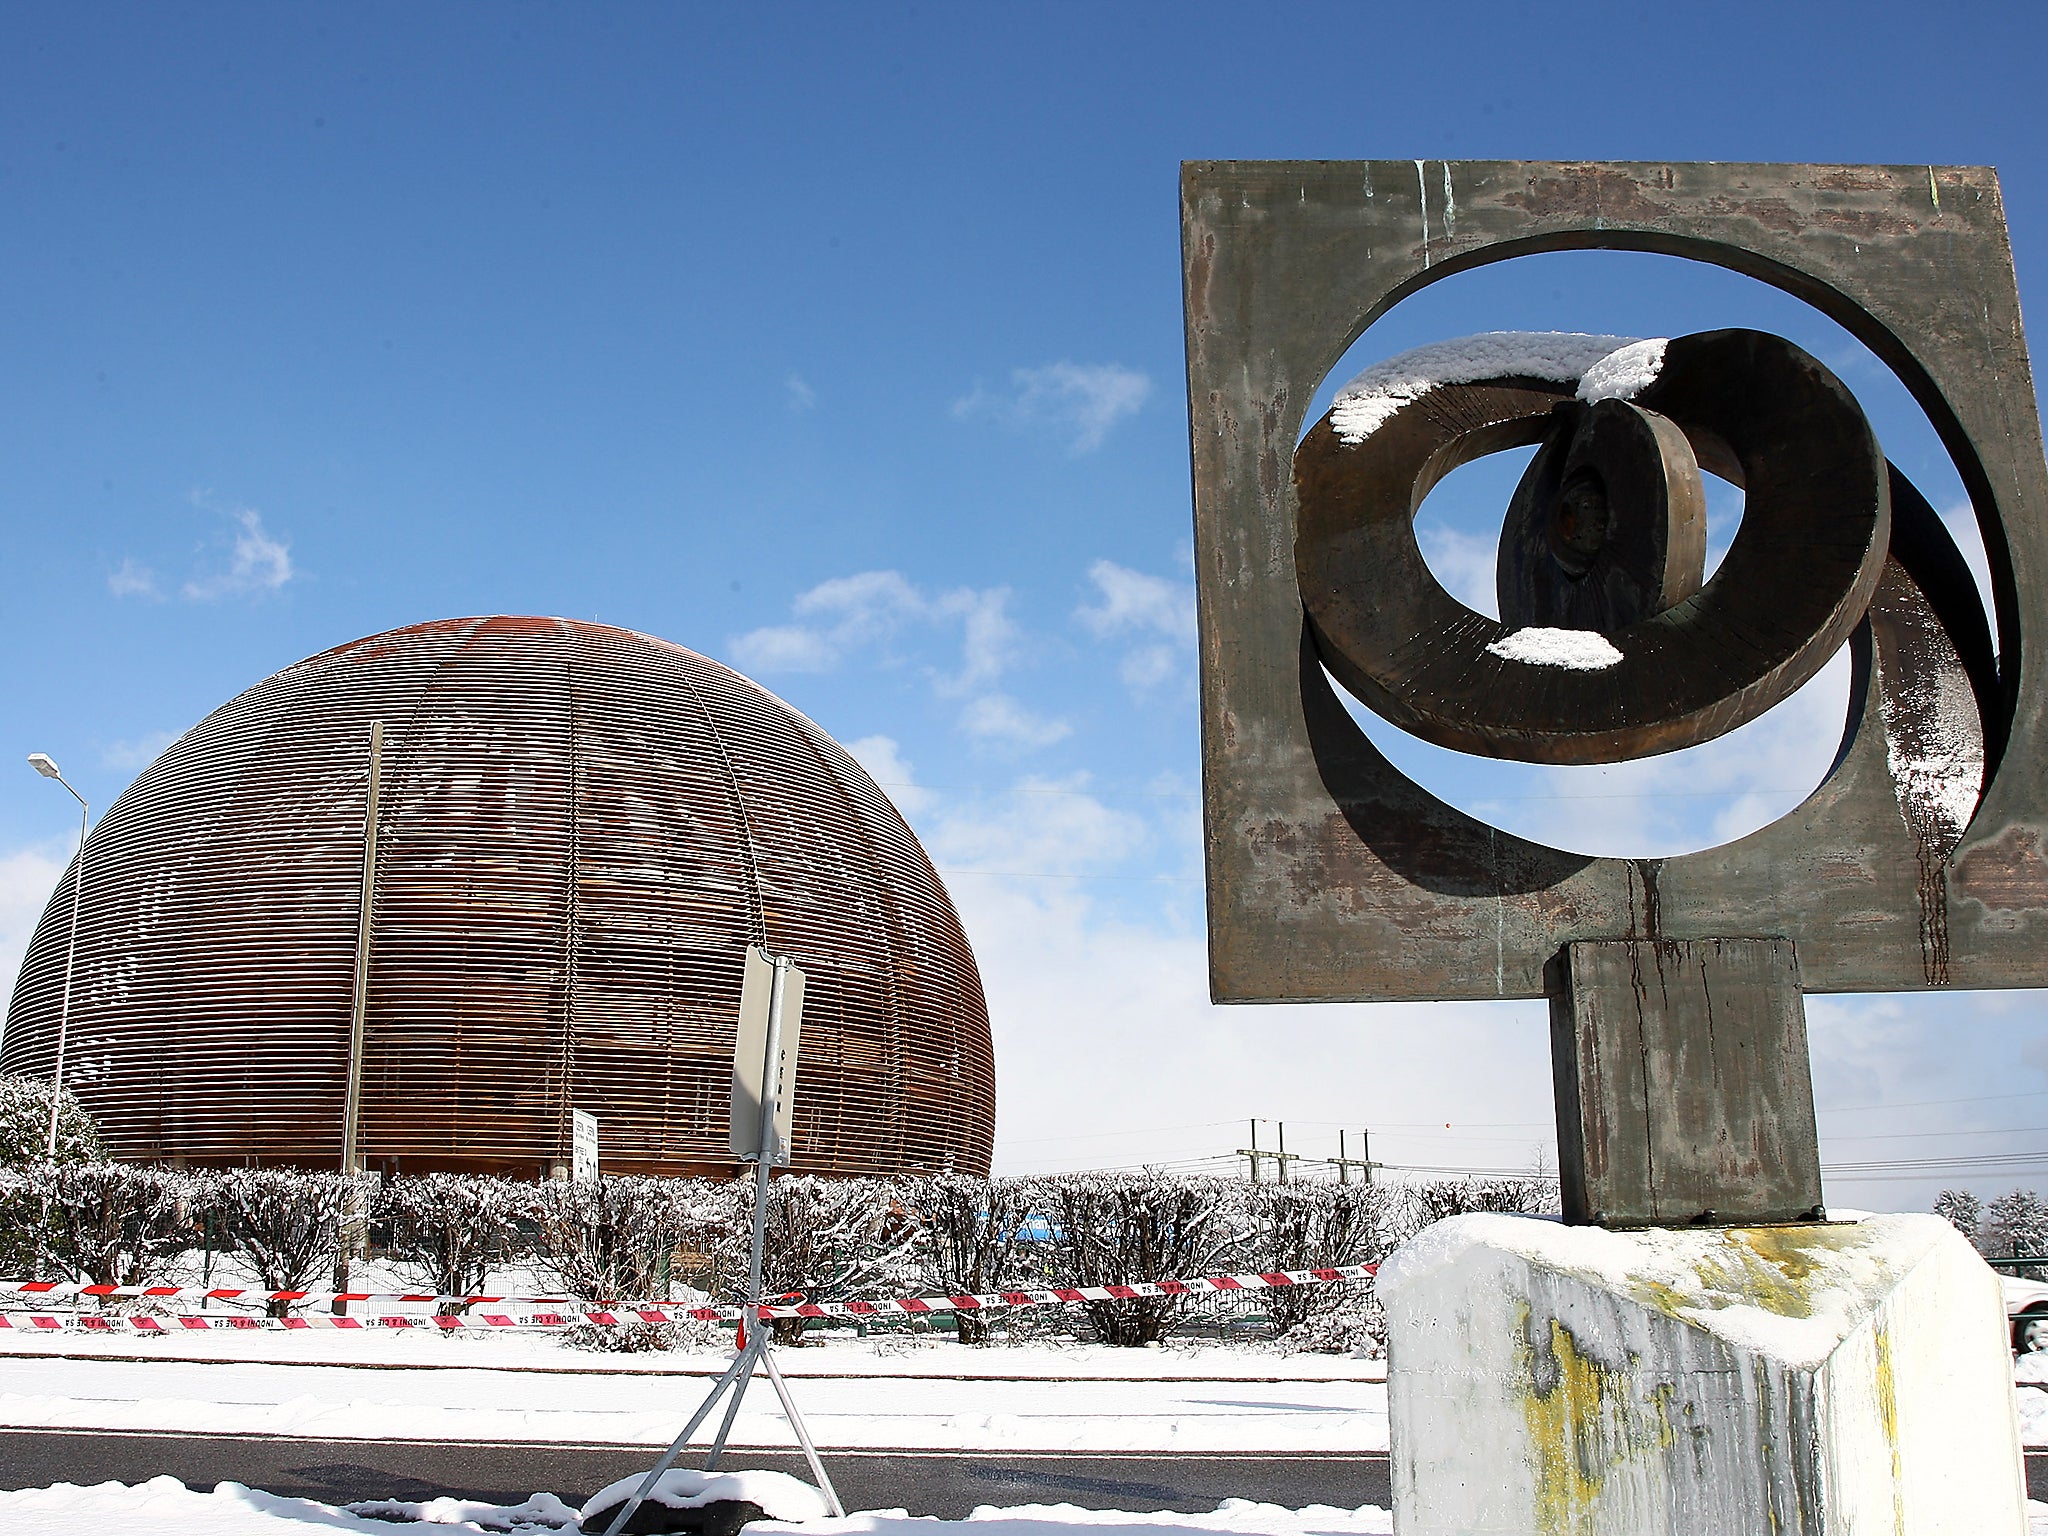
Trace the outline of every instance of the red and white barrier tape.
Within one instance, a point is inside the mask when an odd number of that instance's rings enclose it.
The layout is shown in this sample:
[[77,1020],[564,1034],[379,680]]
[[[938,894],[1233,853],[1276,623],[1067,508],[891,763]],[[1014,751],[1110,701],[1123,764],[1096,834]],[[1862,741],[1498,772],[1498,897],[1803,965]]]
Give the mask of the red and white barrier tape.
[[[0,1311],[0,1330],[162,1332],[216,1328],[423,1328],[440,1330],[614,1326],[681,1321],[735,1321],[750,1315],[768,1319],[891,1316],[1008,1308],[1072,1302],[1107,1301],[1323,1284],[1371,1277],[1376,1264],[1138,1283],[874,1301],[820,1302],[752,1307],[692,1307],[684,1303],[638,1302],[564,1311],[479,1313],[461,1316],[389,1314],[350,1317],[319,1313],[282,1318],[206,1313],[163,1316]],[[0,1282],[0,1292],[84,1298],[128,1297],[150,1299],[197,1297],[248,1304],[395,1301],[468,1306],[571,1306],[560,1298],[504,1296],[438,1296],[419,1293],[310,1293],[163,1287],[88,1286],[50,1282]]]

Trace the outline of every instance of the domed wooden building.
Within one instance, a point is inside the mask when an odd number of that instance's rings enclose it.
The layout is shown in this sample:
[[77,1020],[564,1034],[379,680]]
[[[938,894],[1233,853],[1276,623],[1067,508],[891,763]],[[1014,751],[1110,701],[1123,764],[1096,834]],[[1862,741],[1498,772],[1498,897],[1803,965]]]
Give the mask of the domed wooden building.
[[[810,721],[733,671],[683,648],[619,629],[558,619],[495,617],[426,623],[343,645],[277,673],[182,735],[101,818],[87,845],[65,1074],[117,1158],[337,1167],[357,969],[372,721],[383,723],[373,914],[368,940],[360,1150],[365,1166],[539,1174],[569,1158],[571,1108],[598,1115],[607,1172],[728,1173],[730,1066],[746,945],[790,953],[807,973],[795,1126],[796,1168],[827,1173],[987,1172],[994,1125],[994,1067],[980,977],[953,905],[915,837],[867,773]],[[0,1071],[48,1077],[53,1068],[76,864],[59,885],[28,949],[0,1045]]]

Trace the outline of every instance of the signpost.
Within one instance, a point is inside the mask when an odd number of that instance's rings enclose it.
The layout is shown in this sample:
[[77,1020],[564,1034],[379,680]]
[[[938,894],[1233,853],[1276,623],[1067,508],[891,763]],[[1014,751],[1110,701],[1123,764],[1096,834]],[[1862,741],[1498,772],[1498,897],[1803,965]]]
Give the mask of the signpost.
[[572,1146],[572,1177],[574,1182],[581,1183],[595,1181],[599,1174],[599,1129],[596,1117],[580,1109],[571,1109]]
[[[788,957],[752,945],[746,951],[733,1067],[731,1146],[736,1156],[755,1162],[755,1193],[746,1308],[761,1307],[768,1187],[773,1168],[789,1163],[792,1147],[792,1114],[805,975]],[[757,1363],[765,1370],[832,1516],[841,1518],[845,1512],[770,1351],[771,1326],[756,1313],[744,1322],[741,1349],[668,1449],[610,1521],[604,1536],[618,1536],[728,1388],[732,1394],[706,1462],[706,1471],[716,1470]],[[592,1156],[595,1160],[595,1124],[592,1120]]]
[[[765,950],[751,946],[747,949],[733,1064],[730,1147],[735,1157],[783,1166],[789,1162],[796,1069],[806,975],[785,957],[771,958]],[[772,1095],[776,1099],[772,1127],[762,1125],[762,1106]],[[764,1139],[764,1130],[772,1132],[772,1140]]]

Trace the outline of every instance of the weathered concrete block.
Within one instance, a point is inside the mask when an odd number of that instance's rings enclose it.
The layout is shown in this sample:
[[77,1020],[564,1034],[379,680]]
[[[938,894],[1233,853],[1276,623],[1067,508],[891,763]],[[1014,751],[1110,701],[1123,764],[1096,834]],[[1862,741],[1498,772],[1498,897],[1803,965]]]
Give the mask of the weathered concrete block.
[[1813,1226],[1614,1232],[1525,1217],[1469,1214],[1435,1224],[1386,1262],[1376,1283],[1389,1323],[1392,1478],[1398,1536],[1859,1536],[2024,1535],[2028,1525],[2005,1320],[1997,1278],[1945,1220],[1917,1214]]

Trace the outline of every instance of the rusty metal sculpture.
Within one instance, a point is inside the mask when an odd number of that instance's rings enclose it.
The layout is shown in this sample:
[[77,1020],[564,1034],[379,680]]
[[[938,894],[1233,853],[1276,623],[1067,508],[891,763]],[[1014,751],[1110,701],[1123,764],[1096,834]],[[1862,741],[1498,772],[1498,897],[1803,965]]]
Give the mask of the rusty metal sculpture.
[[[1788,1220],[1819,1212],[1821,1193],[1801,993],[2048,984],[2048,765],[2036,750],[2048,702],[2027,626],[2048,599],[2048,481],[1995,177],[1976,169],[1370,162],[1192,164],[1184,170],[1184,229],[1201,632],[1212,989],[1218,1000],[1550,997],[1566,1214],[1584,1222]],[[1336,409],[1296,441],[1305,404],[1344,349],[1394,302],[1441,276],[1529,251],[1597,247],[1661,251],[1731,266],[1810,299],[1895,368],[1944,438],[1970,491],[1993,570],[1998,647],[1964,560],[1925,501],[1885,458],[1853,396],[1818,363],[1784,340],[1750,331],[1709,332],[1614,352],[1631,383],[1605,390],[1578,367],[1471,369],[1387,392],[1365,413]],[[1348,717],[1330,679],[1411,734],[1467,752],[1545,763],[1609,762],[1715,738],[1785,699],[1847,641],[1856,665],[1843,745],[1825,782],[1786,818],[1732,844],[1666,860],[1586,858],[1513,837],[1443,804],[1396,770]],[[1411,518],[1431,485],[1469,458],[1540,443],[1508,510],[1498,560],[1499,623],[1465,608],[1437,585],[1417,549]],[[1702,467],[1744,487],[1744,523],[1721,568],[1704,581]]]

